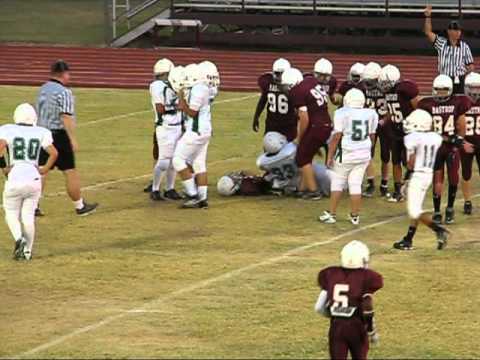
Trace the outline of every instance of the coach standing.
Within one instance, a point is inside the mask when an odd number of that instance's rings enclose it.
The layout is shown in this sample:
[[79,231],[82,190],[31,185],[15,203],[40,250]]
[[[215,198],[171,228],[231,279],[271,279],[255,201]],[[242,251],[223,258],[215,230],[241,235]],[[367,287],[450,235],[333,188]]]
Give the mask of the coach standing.
[[465,75],[474,70],[474,61],[471,50],[468,44],[462,40],[462,29],[458,21],[451,21],[447,29],[448,39],[436,34],[432,31],[432,23],[431,19],[432,11],[432,6],[428,5],[424,12],[425,16],[424,33],[437,51],[438,53],[438,70],[439,74],[445,74],[452,78],[454,85],[454,93],[459,94],[463,94],[464,90]]
[[[67,192],[69,196],[74,203],[77,215],[84,216],[91,214],[96,210],[98,204],[86,204],[81,196],[80,181],[78,173],[75,167],[75,153],[78,149],[78,144],[75,133],[74,98],[71,90],[67,88],[70,78],[69,65],[61,59],[51,65],[51,69],[50,80],[45,83],[41,88],[37,100],[38,126],[44,127],[52,131],[53,137],[53,143],[58,151],[58,157],[54,166],[65,175]],[[42,151],[40,155],[40,165],[44,165],[49,155]]]

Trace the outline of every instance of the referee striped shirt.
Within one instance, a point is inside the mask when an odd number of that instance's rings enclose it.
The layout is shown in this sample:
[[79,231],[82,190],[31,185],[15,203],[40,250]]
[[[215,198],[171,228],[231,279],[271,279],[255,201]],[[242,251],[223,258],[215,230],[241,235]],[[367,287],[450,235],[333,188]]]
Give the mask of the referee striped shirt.
[[64,130],[64,125],[62,119],[62,115],[66,114],[69,115],[74,116],[74,98],[71,90],[65,86],[59,81],[52,79],[45,83],[40,90],[37,101],[38,126],[44,127],[50,130]]
[[461,40],[458,42],[458,46],[452,46],[449,41],[445,38],[437,35],[433,45],[438,53],[438,72],[449,76],[453,78],[463,76],[467,73],[467,65],[473,64],[474,61],[471,50],[468,44]]

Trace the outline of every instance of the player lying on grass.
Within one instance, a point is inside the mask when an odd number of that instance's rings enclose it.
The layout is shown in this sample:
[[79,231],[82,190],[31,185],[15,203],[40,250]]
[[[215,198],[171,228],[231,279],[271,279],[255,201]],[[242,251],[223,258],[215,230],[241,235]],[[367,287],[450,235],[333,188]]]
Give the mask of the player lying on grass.
[[365,108],[365,95],[358,89],[350,89],[344,97],[344,107],[335,111],[333,136],[329,144],[327,166],[333,169],[331,187],[330,210],[325,212],[319,217],[320,221],[330,224],[336,223],[336,210],[344,189],[348,185],[351,201],[351,212],[349,218],[352,224],[358,225],[360,220],[359,214],[361,202],[362,191],[361,187],[364,175],[371,158],[371,149],[375,136],[378,120],[378,115],[374,110]]
[[[0,127],[0,156],[6,151],[8,155],[8,165],[7,170],[8,178],[5,184],[3,196],[3,205],[5,213],[5,219],[15,242],[14,255],[15,260],[30,260],[32,256],[32,250],[35,237],[35,213],[41,194],[42,185],[41,176],[46,174],[52,168],[58,156],[58,152],[53,145],[52,133],[47,129],[36,126],[37,122],[37,116],[34,108],[29,104],[25,103],[18,106],[14,113],[14,124],[8,124]],[[39,168],[39,157],[41,148],[49,154],[44,166]]]
[[468,215],[472,213],[473,208],[471,200],[472,196],[471,191],[471,182],[473,163],[473,159],[476,158],[477,166],[480,170],[480,74],[476,73],[470,73],[465,80],[465,94],[471,99],[472,103],[471,109],[467,111],[465,120],[466,126],[466,133],[465,140],[474,146],[474,151],[471,153],[467,153],[463,148],[461,152],[462,172],[463,183],[462,184],[464,197],[465,201],[464,206],[464,213]]
[[394,244],[394,248],[401,250],[408,250],[413,248],[413,238],[417,230],[418,224],[422,223],[434,231],[437,235],[438,249],[443,249],[446,245],[448,233],[446,229],[432,221],[431,214],[423,211],[423,204],[426,193],[432,183],[433,169],[437,153],[442,143],[442,137],[433,130],[433,120],[431,115],[424,110],[418,109],[411,113],[404,122],[404,128],[406,135],[404,139],[407,152],[407,170],[405,176],[405,184],[403,189],[406,189],[407,207],[409,217],[411,220],[410,226],[406,235],[402,240]]
[[376,343],[379,338],[377,333],[374,319],[373,294],[383,287],[383,279],[380,274],[367,268],[369,264],[369,249],[364,243],[354,240],[343,247],[341,254],[341,266],[333,266],[323,269],[318,276],[318,283],[322,290],[315,305],[316,312],[330,318],[329,343],[330,359],[340,360],[347,359],[349,352],[352,359],[367,359],[369,347],[369,342]]

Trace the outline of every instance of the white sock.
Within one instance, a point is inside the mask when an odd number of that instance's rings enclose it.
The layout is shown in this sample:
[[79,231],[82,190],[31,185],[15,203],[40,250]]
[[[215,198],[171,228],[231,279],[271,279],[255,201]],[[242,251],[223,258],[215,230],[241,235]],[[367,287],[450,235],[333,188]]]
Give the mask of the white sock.
[[170,166],[167,171],[166,176],[166,191],[174,189],[175,185],[176,175],[177,173],[173,167],[174,166],[170,164]]
[[168,168],[170,164],[170,160],[164,159],[159,159],[156,164],[154,168],[153,176],[152,191],[159,191],[162,178],[162,176],[164,173]]
[[83,208],[84,207],[84,203],[83,198],[78,199],[80,200],[74,201],[74,203],[75,209],[79,210]]
[[186,194],[192,197],[197,195],[197,190],[195,180],[192,176],[192,178],[183,181],[183,184],[184,186]]
[[207,196],[208,186],[198,186],[198,193],[200,200],[206,200],[207,198]]
[[27,250],[31,252],[33,247],[33,243],[35,238],[35,217],[34,212],[33,212],[29,209],[25,209],[25,206],[22,210],[22,215],[21,213],[24,232],[24,237],[27,243],[26,248]]
[[22,233],[22,225],[21,225],[18,212],[9,210],[6,210],[5,217],[7,224],[14,239],[14,241],[16,241],[22,238],[23,234]]

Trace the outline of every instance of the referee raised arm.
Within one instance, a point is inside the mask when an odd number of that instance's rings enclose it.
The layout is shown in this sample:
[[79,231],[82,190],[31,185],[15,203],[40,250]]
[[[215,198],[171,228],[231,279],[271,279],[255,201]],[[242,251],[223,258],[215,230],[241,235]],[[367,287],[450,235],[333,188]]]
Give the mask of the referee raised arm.
[[[45,83],[40,89],[37,102],[38,122],[38,126],[44,127],[50,130],[53,136],[53,143],[58,151],[58,157],[54,167],[63,172],[66,180],[66,186],[68,195],[74,203],[77,215],[82,216],[88,215],[94,212],[99,204],[89,204],[84,201],[81,195],[80,181],[78,173],[75,166],[75,153],[78,149],[78,144],[76,139],[75,130],[76,122],[74,112],[74,98],[72,92],[67,86],[70,79],[69,65],[61,59],[51,65],[51,69],[50,80]],[[40,165],[44,165],[49,155],[42,151],[40,155]],[[38,208],[36,213],[41,213]],[[45,177],[41,180],[45,183]]]
[[468,44],[462,40],[462,29],[458,21],[451,21],[447,30],[448,38],[443,37],[436,34],[432,31],[432,23],[431,19],[432,11],[432,6],[428,5],[424,11],[425,16],[424,33],[437,51],[438,53],[438,70],[439,74],[445,74],[452,78],[454,85],[454,93],[461,94],[464,92],[464,82],[466,74],[474,70],[474,61],[471,50]]

